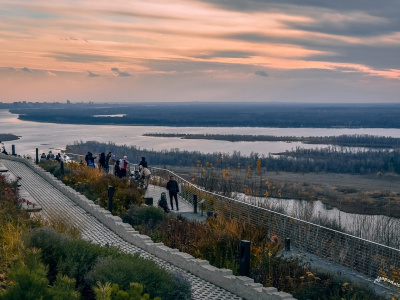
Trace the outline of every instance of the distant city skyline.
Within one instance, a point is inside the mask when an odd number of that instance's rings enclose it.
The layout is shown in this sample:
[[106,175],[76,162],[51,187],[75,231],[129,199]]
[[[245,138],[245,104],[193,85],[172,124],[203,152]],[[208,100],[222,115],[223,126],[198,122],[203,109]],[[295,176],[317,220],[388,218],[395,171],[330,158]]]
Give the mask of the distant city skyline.
[[31,102],[82,102],[190,102],[194,101],[217,102],[275,102],[400,103],[400,0],[311,1],[279,0],[172,0],[120,1],[67,0],[53,1],[0,0],[0,102],[26,101]]

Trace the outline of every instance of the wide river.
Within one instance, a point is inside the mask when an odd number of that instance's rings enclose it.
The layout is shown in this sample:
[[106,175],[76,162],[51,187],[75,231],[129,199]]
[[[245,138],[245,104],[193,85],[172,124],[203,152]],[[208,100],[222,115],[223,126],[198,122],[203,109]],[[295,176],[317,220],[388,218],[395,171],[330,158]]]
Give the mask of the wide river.
[[[11,114],[8,110],[0,110],[0,133],[9,133],[21,136],[19,140],[4,142],[7,151],[11,153],[11,145],[15,145],[16,153],[20,155],[29,155],[33,158],[37,147],[40,153],[52,150],[63,150],[67,144],[71,144],[75,141],[88,141],[111,142],[118,144],[134,145],[141,149],[160,150],[177,148],[189,151],[233,153],[233,151],[240,151],[242,155],[248,155],[252,152],[268,155],[270,153],[282,152],[300,146],[304,148],[313,148],[324,147],[328,145],[311,145],[299,143],[273,142],[235,142],[204,140],[189,140],[174,138],[144,137],[143,133],[174,133],[203,134],[233,134],[256,135],[293,136],[334,136],[346,134],[366,134],[382,136],[400,137],[400,129],[383,129],[377,128],[355,129],[343,128],[339,129],[317,128],[263,128],[241,127],[174,127],[152,126],[127,126],[75,125],[31,122],[18,120],[18,115]],[[336,220],[350,230],[358,231],[354,226],[361,222],[365,226],[364,218],[368,218],[368,224],[372,225],[360,236],[367,237],[378,230],[382,232],[382,224],[386,224],[385,229],[391,232],[399,232],[400,227],[399,220],[382,216],[366,216],[345,213],[338,210],[327,207],[319,201],[316,201],[314,207],[314,215]],[[286,210],[287,214],[294,215],[303,209],[304,201],[294,200],[261,199],[257,201],[266,201],[276,206],[280,206]],[[400,236],[394,233],[395,239],[400,240]]]
[[383,136],[400,137],[400,129],[382,129],[378,128],[354,129],[342,128],[338,129],[320,128],[265,128],[243,127],[175,127],[153,126],[123,126],[101,125],[75,125],[31,122],[18,120],[18,115],[12,114],[3,109],[0,113],[0,133],[9,133],[17,135],[21,139],[4,143],[7,151],[11,152],[11,144],[15,145],[17,155],[34,155],[37,147],[40,153],[55,149],[63,150],[67,144],[71,144],[75,141],[88,141],[111,142],[118,144],[134,145],[140,149],[157,150],[165,150],[176,149],[209,153],[219,152],[230,154],[237,150],[243,155],[249,155],[253,152],[266,155],[279,152],[289,151],[299,146],[306,149],[326,147],[328,145],[319,145],[305,144],[298,142],[289,143],[285,142],[236,142],[205,140],[193,140],[187,139],[151,137],[141,136],[145,133],[176,133],[199,134],[229,134],[252,135],[295,136],[334,136],[346,134],[366,134]]

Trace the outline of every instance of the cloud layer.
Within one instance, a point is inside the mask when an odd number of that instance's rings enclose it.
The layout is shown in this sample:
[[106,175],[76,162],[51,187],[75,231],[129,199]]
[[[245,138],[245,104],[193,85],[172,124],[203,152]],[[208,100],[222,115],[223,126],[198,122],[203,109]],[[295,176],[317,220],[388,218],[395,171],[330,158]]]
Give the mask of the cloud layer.
[[236,101],[367,102],[400,102],[400,3],[394,0],[373,1],[369,0],[339,1],[255,0],[172,0],[167,2],[158,0],[101,2],[92,0],[70,1],[24,0],[0,1],[0,88],[3,92],[0,101],[30,100],[45,101],[69,99],[79,101]]

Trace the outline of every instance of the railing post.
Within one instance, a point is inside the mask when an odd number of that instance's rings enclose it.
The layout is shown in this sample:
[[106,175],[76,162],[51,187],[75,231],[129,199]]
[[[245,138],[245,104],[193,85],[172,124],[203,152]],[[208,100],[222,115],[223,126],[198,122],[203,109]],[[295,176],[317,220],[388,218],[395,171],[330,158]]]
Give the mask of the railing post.
[[108,186],[108,211],[112,212],[113,204],[114,188],[113,186]]
[[246,240],[242,240],[241,243],[240,259],[239,274],[241,276],[249,276],[250,274],[250,250],[251,242]]
[[338,261],[338,239],[337,232],[335,232],[334,237],[334,262],[337,263]]
[[60,161],[60,171],[62,176],[66,175],[65,174],[64,168],[64,164],[63,161]]
[[15,145],[12,145],[12,155],[15,156],[16,155],[15,150]]
[[197,214],[197,195],[195,194],[193,194],[193,199],[194,213]]
[[373,244],[372,243],[368,243],[370,244],[369,250],[368,265],[368,275],[371,276],[372,276],[372,248]]
[[36,148],[36,164],[40,163],[39,162],[38,148]]
[[290,238],[286,237],[288,238],[285,238],[285,251],[290,251]]
[[350,267],[352,271],[354,268],[354,258],[355,250],[354,243],[351,238],[350,240],[349,238],[350,246],[350,250],[351,260],[350,258],[351,263]]

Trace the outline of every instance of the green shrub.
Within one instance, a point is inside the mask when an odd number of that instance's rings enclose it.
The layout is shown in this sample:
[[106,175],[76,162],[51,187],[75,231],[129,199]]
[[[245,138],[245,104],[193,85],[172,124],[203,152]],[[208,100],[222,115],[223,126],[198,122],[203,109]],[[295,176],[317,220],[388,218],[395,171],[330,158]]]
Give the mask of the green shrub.
[[58,274],[56,278],[56,280],[51,290],[52,295],[53,299],[60,300],[74,300],[74,299],[78,300],[81,298],[79,292],[75,291],[76,280],[74,279],[70,279],[69,277]]
[[131,205],[128,211],[125,212],[121,217],[123,221],[132,225],[132,226],[141,225],[146,225],[150,229],[155,229],[159,223],[163,220],[165,214],[163,210],[160,208],[152,206],[143,206]]
[[129,290],[131,282],[136,282],[144,285],[144,292],[149,294],[152,297],[160,297],[164,300],[180,300],[191,299],[191,294],[190,283],[183,278],[176,276],[157,266],[155,262],[141,258],[137,255],[133,256],[129,255],[125,255],[117,258],[109,257],[100,259],[96,265],[89,273],[86,277],[87,285],[93,286],[98,281],[102,283],[111,282],[116,283],[123,290]]
[[[112,285],[108,282],[103,285],[99,282],[97,282],[97,286],[93,287],[94,291],[96,295],[96,300],[150,300],[150,294],[143,294],[143,285],[136,283],[131,283],[128,291],[120,290],[118,284]],[[152,300],[161,300],[161,298],[157,297]]]
[[29,246],[41,249],[42,253],[42,259],[45,264],[49,266],[49,270],[48,275],[51,282],[54,282],[58,273],[60,273],[76,279],[77,285],[84,293],[92,289],[85,286],[84,277],[88,271],[92,268],[99,257],[114,256],[122,255],[118,249],[104,247],[82,240],[75,240],[63,234],[57,234],[54,230],[47,228],[32,230],[28,243]]
[[51,282],[57,282],[56,279],[59,274],[67,275],[68,277],[76,279],[77,288],[81,291],[84,298],[93,298],[93,293],[92,286],[98,281],[103,283],[107,282],[118,283],[123,290],[128,290],[131,282],[137,282],[145,286],[145,292],[150,294],[153,297],[162,297],[162,299],[190,299],[191,292],[189,283],[182,278],[175,277],[165,270],[160,268],[153,262],[139,257],[121,253],[119,249],[104,247],[82,240],[76,240],[62,234],[56,234],[54,230],[47,228],[33,230],[27,243],[29,246],[41,249],[43,262],[50,267],[48,274]]
[[40,162],[39,165],[42,168],[46,171],[52,173],[50,174],[54,174],[55,170],[58,169],[59,171],[60,167],[60,163],[54,160],[45,160],[47,161]]
[[21,258],[15,261],[12,266],[8,275],[10,280],[15,284],[8,288],[7,288],[5,292],[0,295],[0,300],[16,300],[21,299],[30,300],[45,299],[52,299],[47,287],[48,287],[49,282],[46,277],[47,269],[40,261],[40,251],[36,251],[28,250],[26,253],[25,261]]

